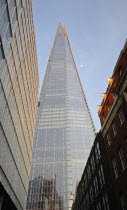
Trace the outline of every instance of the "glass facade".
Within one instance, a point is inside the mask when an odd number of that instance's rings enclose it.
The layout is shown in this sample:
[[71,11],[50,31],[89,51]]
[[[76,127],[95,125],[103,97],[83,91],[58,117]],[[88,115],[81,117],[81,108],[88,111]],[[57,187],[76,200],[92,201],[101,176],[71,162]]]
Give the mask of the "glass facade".
[[32,164],[30,182],[27,203],[27,209],[31,210],[35,209],[48,210],[67,210],[71,209],[75,193],[76,187],[80,179],[88,157],[95,135],[95,130],[84,93],[82,87],[77,70],[72,53],[65,27],[59,24],[49,58],[39,100],[37,118],[35,135],[32,159]]
[[[24,210],[26,206],[26,202],[29,180],[29,174],[31,158],[34,133],[34,129],[38,99],[38,88],[39,82],[37,62],[35,39],[31,0],[0,0],[0,198],[3,197],[0,209],[7,205],[7,209],[12,210],[10,209]],[[9,204],[9,202],[14,204]]]

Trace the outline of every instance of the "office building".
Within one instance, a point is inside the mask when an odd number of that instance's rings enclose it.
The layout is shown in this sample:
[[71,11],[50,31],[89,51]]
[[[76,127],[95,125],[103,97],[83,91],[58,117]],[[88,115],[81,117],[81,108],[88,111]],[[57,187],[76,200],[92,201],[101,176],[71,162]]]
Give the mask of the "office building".
[[35,38],[31,0],[0,0],[0,209],[5,210],[24,210],[26,206],[26,202],[29,180],[29,175],[31,158],[36,116],[36,112],[38,101],[38,89],[39,81],[38,72],[36,51]]
[[[38,107],[37,120],[34,143],[29,191],[27,203],[27,209],[38,209],[67,210],[71,209],[75,191],[84,169],[95,135],[95,130],[88,106],[74,60],[68,37],[65,27],[59,24],[49,58],[40,96]],[[40,191],[38,186],[40,182],[43,190]],[[38,180],[38,184],[34,185],[34,181]],[[52,189],[52,184],[54,187],[54,192]],[[54,203],[51,208],[51,203]]]

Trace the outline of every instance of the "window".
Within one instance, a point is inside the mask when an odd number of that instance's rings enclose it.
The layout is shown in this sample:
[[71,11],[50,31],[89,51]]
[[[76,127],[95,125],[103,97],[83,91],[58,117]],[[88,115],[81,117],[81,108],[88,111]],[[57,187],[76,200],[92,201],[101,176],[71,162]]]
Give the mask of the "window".
[[16,10],[15,8],[12,19],[12,24],[14,24],[17,20],[17,15]]
[[107,102],[108,112],[110,110],[111,104],[110,106],[110,101]]
[[91,167],[93,173],[95,169],[95,164],[94,155],[91,157]]
[[115,158],[113,158],[112,161],[113,168],[115,176],[116,180],[117,179],[119,175],[118,172],[117,163]]
[[105,183],[104,173],[102,164],[101,166],[98,173],[99,175],[100,186],[102,187]]
[[93,182],[94,186],[95,194],[96,196],[98,193],[98,185],[97,178],[96,176]]
[[9,19],[9,14],[8,13],[7,6],[4,10],[4,11],[0,20],[0,33],[2,37],[6,36],[5,37],[7,41],[11,36],[11,31]]
[[10,0],[8,4],[8,6],[10,14],[11,15],[16,5],[15,4],[15,0]]
[[8,4],[9,11],[11,19],[11,23],[14,24],[16,22],[17,18],[16,5],[16,4],[15,0],[10,0]]
[[4,58],[3,50],[2,45],[0,42],[0,60]]
[[121,67],[120,65],[118,72],[119,70],[119,74],[121,77],[123,70],[122,65]]
[[89,203],[90,205],[89,200],[89,194],[87,192],[86,197],[86,203],[88,209],[89,207]]
[[127,144],[127,137],[126,135],[125,141]]
[[84,186],[86,190],[87,187],[87,174],[85,174],[84,177]]
[[97,205],[97,210],[101,210],[101,205],[99,201]]
[[120,200],[122,208],[122,210],[126,210],[126,207],[125,198],[123,194],[120,195]]
[[90,191],[90,195],[91,205],[94,199],[93,192],[92,184],[90,187],[89,193]]
[[3,6],[4,4],[5,6],[5,0],[0,0],[0,10]]
[[120,108],[118,112],[119,119],[121,124],[122,125],[125,120],[125,117],[123,112],[121,108]]
[[111,137],[109,133],[108,132],[107,137],[108,146],[110,146],[111,142]]
[[119,155],[121,163],[122,169],[122,170],[126,169],[127,166],[125,156],[123,151],[121,147],[119,150]]
[[103,207],[104,210],[109,210],[110,208],[109,209],[109,204],[107,194],[105,194],[102,198],[103,204],[104,209]]
[[8,40],[11,36],[11,31],[10,24],[8,24],[7,31],[6,29],[5,36],[6,40]]
[[113,133],[115,137],[117,133],[116,125],[114,121],[112,124]]
[[86,199],[83,200],[83,206],[85,210],[86,208]]
[[97,163],[99,161],[100,157],[101,157],[100,152],[99,144],[97,143],[95,150],[96,157]]
[[102,164],[100,168],[102,180],[103,184],[105,184],[104,172],[103,168]]
[[22,6],[21,5],[21,0],[19,0],[17,8],[18,14]]
[[88,180],[92,179],[91,178],[91,175],[90,166],[90,164],[87,169]]

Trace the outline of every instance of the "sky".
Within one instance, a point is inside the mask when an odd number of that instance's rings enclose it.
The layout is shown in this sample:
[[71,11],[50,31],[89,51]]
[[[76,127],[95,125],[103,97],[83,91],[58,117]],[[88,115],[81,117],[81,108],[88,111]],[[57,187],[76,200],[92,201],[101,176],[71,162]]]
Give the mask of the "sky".
[[105,92],[108,85],[107,78],[112,76],[113,71],[121,50],[122,50],[127,37],[127,0],[59,0],[32,0],[33,6],[34,23],[35,25],[36,41],[38,60],[38,64],[40,80],[40,87],[41,87],[49,56],[51,47],[52,47],[57,27],[59,23],[65,24],[69,38],[69,39],[76,64],[82,84],[96,129],[98,132],[100,129],[100,123],[98,115],[97,106],[101,104],[102,100],[101,94]]

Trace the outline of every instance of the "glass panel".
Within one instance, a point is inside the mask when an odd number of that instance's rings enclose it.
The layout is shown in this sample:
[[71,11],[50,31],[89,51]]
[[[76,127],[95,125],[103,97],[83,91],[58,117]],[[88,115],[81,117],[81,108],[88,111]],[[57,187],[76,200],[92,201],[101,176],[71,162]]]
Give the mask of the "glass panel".
[[15,6],[16,6],[15,1],[16,0],[10,0],[8,4],[9,11],[10,15],[11,15]]
[[119,174],[118,173],[117,163],[114,157],[112,160],[113,169],[114,169],[115,178],[118,178]]
[[120,200],[122,208],[122,210],[126,210],[126,205],[125,198],[123,194],[120,195]]
[[115,137],[117,133],[117,130],[115,122],[113,122],[112,127],[114,135]]
[[120,108],[118,112],[119,119],[121,124],[122,125],[125,120],[125,117],[123,112],[121,108]]
[[17,17],[16,10],[15,8],[12,18],[12,24],[13,24],[17,21]]
[[119,153],[120,160],[121,162],[122,170],[126,169],[127,165],[126,163],[126,159],[123,151],[122,148],[120,148]]
[[7,8],[5,8],[1,18],[0,21],[0,33],[2,33],[7,25],[9,21],[8,17]]
[[108,132],[107,137],[108,146],[110,146],[111,142],[111,137],[109,133]]
[[[34,145],[33,150],[33,156],[31,174],[31,181],[34,181],[39,178],[47,183],[52,183],[49,188],[47,184],[41,194],[43,198],[40,201],[45,209],[50,209],[52,204],[53,205],[52,209],[66,209],[70,210],[72,205],[72,197],[75,193],[76,188],[83,172],[87,159],[95,137],[93,122],[92,122],[85,96],[83,92],[76,67],[74,61],[72,53],[67,36],[64,37],[63,28],[60,24],[57,31],[53,48],[52,48],[47,67],[40,95],[40,104],[38,108],[37,121]],[[91,175],[89,168],[88,170],[89,179]],[[29,201],[28,209],[33,201]],[[89,195],[87,195],[87,201],[89,204]],[[39,202],[36,198],[37,206]]]
[[18,4],[17,9],[18,14],[21,8],[21,1],[19,0],[17,4]]
[[104,210],[110,210],[108,198],[106,193],[102,198],[103,204],[103,206]]
[[11,36],[11,30],[10,25],[9,23],[5,34],[6,40],[8,40]]
[[0,10],[5,4],[5,0],[0,0]]
[[4,58],[3,50],[2,47],[1,42],[0,44],[0,60]]

